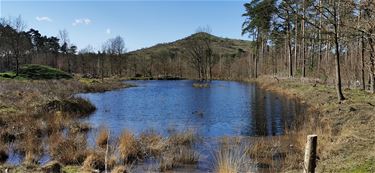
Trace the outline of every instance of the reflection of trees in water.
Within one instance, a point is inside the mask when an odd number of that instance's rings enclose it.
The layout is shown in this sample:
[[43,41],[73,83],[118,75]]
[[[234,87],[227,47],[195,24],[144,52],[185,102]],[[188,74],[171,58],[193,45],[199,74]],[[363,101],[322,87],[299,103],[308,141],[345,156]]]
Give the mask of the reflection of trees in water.
[[251,108],[250,116],[252,116],[252,123],[251,121],[249,127],[243,134],[254,136],[266,136],[283,135],[285,128],[288,128],[296,126],[295,121],[296,115],[303,115],[304,110],[305,110],[303,105],[297,103],[297,100],[279,96],[273,93],[263,90],[258,87],[254,87],[251,93]]

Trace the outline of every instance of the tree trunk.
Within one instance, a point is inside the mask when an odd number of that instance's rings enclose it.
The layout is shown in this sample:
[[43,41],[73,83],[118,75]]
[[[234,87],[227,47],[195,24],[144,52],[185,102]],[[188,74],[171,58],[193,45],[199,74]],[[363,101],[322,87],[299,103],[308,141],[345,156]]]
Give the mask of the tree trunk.
[[363,34],[362,33],[361,42],[361,76],[362,90],[366,90],[365,74],[365,61],[364,56],[365,58],[365,43]]
[[[305,49],[305,12],[306,14],[305,7],[305,0],[303,0],[303,12],[302,27],[302,77],[306,77],[305,64],[306,64]],[[320,53],[320,50],[319,51]]]
[[[297,70],[297,64],[298,60],[297,62],[298,56],[297,58],[298,54],[298,18],[296,13],[295,21],[296,19],[295,24],[295,36],[294,51],[294,70]],[[295,71],[294,73],[296,73]]]
[[19,55],[16,55],[15,59],[16,61],[16,76],[19,76]]
[[293,77],[293,66],[292,53],[291,38],[291,28],[289,19],[289,15],[288,13],[287,20],[287,36],[288,44],[287,42],[288,46],[288,52],[289,68],[289,77]]
[[334,3],[334,24],[335,36],[336,60],[336,87],[338,99],[340,101],[345,100],[345,98],[342,92],[341,76],[340,67],[340,55],[339,34],[339,27],[338,10],[338,6],[336,0]]

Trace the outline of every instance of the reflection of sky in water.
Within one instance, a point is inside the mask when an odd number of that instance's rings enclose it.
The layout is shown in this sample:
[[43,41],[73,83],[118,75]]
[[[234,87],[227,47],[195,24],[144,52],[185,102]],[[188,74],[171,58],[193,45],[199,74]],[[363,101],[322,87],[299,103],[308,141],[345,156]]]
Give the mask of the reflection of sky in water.
[[[213,81],[210,88],[195,88],[191,86],[195,81],[184,80],[180,81],[128,81],[137,85],[136,87],[101,93],[78,94],[81,96],[88,99],[97,107],[97,111],[84,120],[93,125],[94,129],[90,131],[88,138],[88,144],[93,148],[95,144],[95,137],[97,133],[97,127],[102,126],[108,127],[111,131],[110,135],[112,138],[117,137],[125,128],[137,134],[149,130],[153,130],[166,136],[170,130],[182,131],[188,129],[194,129],[203,140],[195,148],[200,152],[200,159],[197,168],[204,172],[208,171],[212,161],[212,149],[217,147],[217,137],[228,136],[267,136],[282,135],[284,131],[284,126],[290,126],[293,120],[296,115],[302,115],[304,108],[297,104],[295,100],[291,100],[273,93],[259,89],[255,84],[249,84],[237,82],[223,81]],[[14,164],[19,164],[22,160],[22,156],[18,153],[11,151],[7,163]],[[44,164],[51,159],[46,153],[40,158],[40,163]]]
[[112,135],[119,135],[123,129],[128,129],[138,134],[144,131],[152,129],[163,134],[167,134],[168,130],[175,129],[175,130],[194,129],[203,137],[235,136],[239,135],[246,136],[256,136],[279,135],[283,133],[284,126],[290,123],[296,113],[295,107],[295,101],[288,100],[272,93],[263,91],[253,84],[247,84],[238,82],[220,81],[213,81],[210,88],[196,88],[192,87],[193,81],[184,80],[186,81],[129,81],[139,86],[137,87],[102,93],[97,93],[81,94],[81,96],[88,99],[97,107],[97,111],[86,120],[91,123],[96,127],[103,125],[110,128]]

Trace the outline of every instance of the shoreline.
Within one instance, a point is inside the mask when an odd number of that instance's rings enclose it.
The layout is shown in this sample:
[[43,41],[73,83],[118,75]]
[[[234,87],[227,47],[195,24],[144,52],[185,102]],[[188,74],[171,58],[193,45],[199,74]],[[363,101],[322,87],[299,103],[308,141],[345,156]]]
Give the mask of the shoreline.
[[[316,80],[309,81],[305,79],[288,79],[290,78],[276,79],[271,76],[263,76],[257,79],[247,81],[257,83],[261,88],[287,96],[299,99],[300,101],[308,104],[310,111],[306,114],[317,113],[317,123],[321,125],[314,131],[309,131],[318,134],[318,155],[320,159],[317,163],[317,171],[322,172],[370,172],[375,170],[375,165],[373,164],[375,160],[375,134],[375,101],[375,95],[370,94],[365,91],[361,91],[357,89],[345,89],[343,93],[347,96],[347,100],[341,102],[337,102],[335,88],[324,84],[319,84]],[[309,134],[305,134],[305,137]]]
[[[312,114],[316,114],[319,127],[311,127],[311,124],[307,124],[305,131],[291,131],[287,134],[282,136],[293,135],[298,136],[298,142],[302,143],[308,133],[314,133],[318,134],[318,155],[320,159],[317,164],[317,170],[320,172],[349,172],[370,169],[374,169],[374,166],[370,164],[375,160],[375,153],[370,149],[375,146],[372,142],[375,137],[367,139],[361,135],[368,136],[371,131],[371,127],[375,126],[374,119],[374,115],[370,116],[372,105],[375,105],[374,101],[375,96],[373,95],[366,99],[365,102],[357,97],[367,96],[365,92],[354,90],[344,90],[345,94],[349,95],[348,99],[342,103],[338,103],[335,98],[334,88],[323,84],[318,84],[314,81],[308,81],[301,83],[300,79],[292,79],[286,78],[280,79],[276,79],[270,76],[263,76],[257,79],[240,81],[238,82],[255,83],[262,89],[296,99],[304,103],[308,104],[308,111],[306,116],[310,117]],[[357,134],[358,130],[355,130],[355,126],[350,128],[349,122],[356,123],[360,122],[361,118],[347,122],[339,122],[342,118],[349,119],[354,117],[347,117],[358,113],[364,113],[363,116],[367,117],[369,124],[362,125],[359,131],[367,134]],[[123,88],[132,87],[131,85],[126,85],[123,80],[113,80],[124,84],[124,86],[118,85],[109,87],[112,83],[108,82],[109,86],[103,86],[96,88],[92,88],[88,87],[84,89],[88,92],[104,92]],[[364,151],[357,153],[350,152],[356,149],[357,141],[361,141],[359,143]],[[94,85],[98,82],[94,80],[80,81],[80,82]],[[286,171],[294,172],[300,169],[291,168]],[[348,139],[356,140],[345,144]],[[367,106],[361,110],[358,108],[367,104]],[[343,154],[334,153],[338,151],[345,153]],[[363,130],[370,129],[370,131]],[[353,134],[349,132],[354,131]],[[297,158],[298,160],[304,158]]]

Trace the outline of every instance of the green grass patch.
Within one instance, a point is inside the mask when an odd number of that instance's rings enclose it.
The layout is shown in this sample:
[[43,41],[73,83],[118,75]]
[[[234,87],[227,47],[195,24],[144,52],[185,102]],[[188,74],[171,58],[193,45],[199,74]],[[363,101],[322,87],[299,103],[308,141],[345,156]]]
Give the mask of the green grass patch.
[[14,113],[18,111],[15,109],[16,108],[4,106],[0,105],[0,114],[5,114]]
[[97,79],[82,78],[80,78],[79,81],[84,84],[91,85],[92,84],[101,83],[101,81]]
[[375,158],[373,158],[367,161],[363,164],[355,167],[352,169],[347,171],[347,173],[371,173],[375,172]]
[[29,65],[25,65],[20,68],[18,77],[16,74],[17,73],[13,71],[0,73],[0,79],[14,79],[21,80],[30,79],[35,80],[56,79],[71,79],[72,77],[71,75],[65,72],[58,69],[42,65],[30,64]]
[[25,65],[20,68],[19,75],[27,79],[39,80],[46,79],[71,79],[72,77],[71,75],[61,70],[46,66],[42,65],[30,64],[29,65]]
[[12,72],[3,72],[5,73],[0,73],[0,77],[3,78],[12,78],[16,77],[16,73]]
[[75,173],[80,172],[80,167],[76,166],[66,166],[62,168],[62,171],[66,173]]

